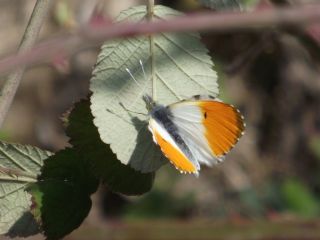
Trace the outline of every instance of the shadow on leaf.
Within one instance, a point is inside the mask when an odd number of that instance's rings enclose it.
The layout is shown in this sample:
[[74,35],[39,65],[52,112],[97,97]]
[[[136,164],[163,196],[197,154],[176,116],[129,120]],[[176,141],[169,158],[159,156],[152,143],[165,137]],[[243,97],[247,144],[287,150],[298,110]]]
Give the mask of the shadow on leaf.
[[70,138],[70,142],[79,153],[81,156],[85,156],[90,161],[90,168],[95,176],[102,180],[113,191],[128,195],[138,195],[149,191],[152,187],[155,173],[140,173],[129,166],[123,164],[117,159],[115,154],[111,151],[110,147],[100,140],[100,136],[97,129],[93,123],[93,117],[90,110],[90,104],[88,100],[83,100],[76,104],[69,117],[69,123],[67,129],[67,134]]
[[[151,156],[151,158],[158,158],[162,165],[168,162],[168,161],[163,155],[160,150],[159,146],[152,141],[152,135],[147,126],[148,124],[147,122],[143,121],[136,117],[132,117],[131,120],[136,129],[138,133],[136,146],[133,152],[129,162],[134,160],[137,159],[142,159],[143,162],[139,164],[145,166],[146,169],[155,168],[150,165],[156,162],[154,161],[150,161],[150,158],[143,157],[146,155]],[[142,151],[141,152],[140,146],[144,146],[144,150]]]
[[39,233],[39,226],[37,222],[35,220],[33,215],[29,212],[25,212],[15,223],[10,229],[6,235],[7,236],[11,238],[18,237],[28,237],[36,234]]

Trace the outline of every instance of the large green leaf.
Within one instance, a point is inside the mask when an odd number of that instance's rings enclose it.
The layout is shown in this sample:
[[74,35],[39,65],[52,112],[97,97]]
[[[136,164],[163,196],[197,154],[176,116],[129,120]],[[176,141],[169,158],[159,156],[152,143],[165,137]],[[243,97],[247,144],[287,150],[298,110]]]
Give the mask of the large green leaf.
[[40,223],[44,233],[47,239],[60,239],[75,229],[78,228],[88,214],[91,208],[91,201],[90,197],[78,188],[75,188],[72,183],[69,183],[61,181],[43,181],[45,182],[40,182],[30,187],[29,191],[34,197],[34,202],[35,207],[33,210],[35,216]]
[[144,193],[150,190],[153,184],[154,173],[140,173],[129,166],[120,163],[110,149],[110,147],[101,141],[98,131],[93,122],[93,117],[90,110],[90,104],[88,100],[83,100],[76,104],[70,114],[68,120],[67,134],[70,138],[70,142],[81,155],[89,160],[91,164],[90,168],[96,176],[102,179],[107,185],[113,191],[129,195],[135,195]]
[[90,168],[91,164],[89,160],[74,148],[67,148],[60,151],[46,160],[41,170],[41,175],[38,177],[39,181],[60,181],[65,182],[69,184],[71,183],[75,188],[80,188],[82,192],[89,195],[93,193],[97,190],[99,180],[95,177]]
[[32,212],[42,229],[48,239],[59,239],[66,235],[78,227],[89,213],[91,206],[90,194],[96,191],[99,182],[90,170],[89,161],[77,151],[72,148],[67,148],[46,159],[41,170],[41,175],[38,177],[39,181],[31,186],[28,190],[32,194],[33,198]]
[[[158,147],[153,142],[147,127],[147,111],[141,95],[147,93],[151,96],[152,89],[150,65],[150,52],[149,37],[135,37],[108,42],[103,45],[93,72],[90,88],[93,93],[91,99],[91,107],[94,118],[94,122],[104,143],[110,144],[112,150],[123,164],[129,164],[138,171],[145,172],[151,172],[156,170],[167,161],[163,156]],[[212,69],[213,65],[207,50],[201,42],[198,33],[184,33],[174,34],[162,33],[154,36],[154,50],[152,54],[154,58],[155,73],[156,99],[159,103],[166,105],[196,94],[208,94],[216,96],[218,92],[216,74]],[[146,11],[146,6],[138,6],[125,11],[120,14],[117,21],[140,21],[145,19]],[[182,15],[178,12],[163,6],[155,6],[154,20],[165,19]],[[126,68],[130,69],[139,85],[134,82],[126,72]],[[139,63],[141,59],[143,63],[147,77],[145,78]]]
[[242,4],[243,0],[199,0],[201,3],[202,4],[207,7],[218,10],[228,10],[232,9],[235,10],[239,10],[242,8]]
[[47,158],[51,153],[39,149],[35,147],[0,142],[0,223],[0,234],[7,234],[11,236],[26,236],[34,234],[38,231],[38,227],[33,218],[29,212],[31,204],[31,196],[25,191],[25,187],[29,184],[37,181],[37,176],[40,172],[40,169],[43,164],[43,160]]

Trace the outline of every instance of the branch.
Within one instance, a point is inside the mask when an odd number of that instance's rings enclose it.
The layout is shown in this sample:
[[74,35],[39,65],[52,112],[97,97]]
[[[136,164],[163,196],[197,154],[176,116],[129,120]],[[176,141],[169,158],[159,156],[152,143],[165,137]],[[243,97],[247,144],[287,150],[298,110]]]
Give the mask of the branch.
[[[31,49],[35,42],[39,33],[40,29],[45,17],[46,17],[51,4],[54,1],[50,0],[37,0],[33,11],[24,34],[20,44],[18,52],[19,54],[25,52],[29,49]],[[26,67],[22,66],[15,71],[15,72],[8,76],[1,91],[0,98],[0,128],[3,123],[9,109],[11,105],[16,92],[19,85],[21,81],[25,68]]]
[[65,55],[69,55],[84,48],[94,45],[101,45],[104,41],[116,38],[153,34],[164,32],[206,31],[217,32],[227,32],[252,29],[257,29],[261,30],[272,27],[276,27],[291,26],[300,27],[309,23],[320,21],[320,4],[310,4],[305,6],[301,5],[294,7],[269,9],[243,13],[215,13],[209,12],[194,14],[166,20],[162,20],[149,22],[147,21],[139,23],[123,23],[92,25],[82,27],[78,31],[60,36],[37,45],[37,46],[25,52],[10,56],[0,60],[0,73],[4,73],[18,66],[26,64],[31,65],[44,60],[49,60],[54,57],[57,53],[61,52]]

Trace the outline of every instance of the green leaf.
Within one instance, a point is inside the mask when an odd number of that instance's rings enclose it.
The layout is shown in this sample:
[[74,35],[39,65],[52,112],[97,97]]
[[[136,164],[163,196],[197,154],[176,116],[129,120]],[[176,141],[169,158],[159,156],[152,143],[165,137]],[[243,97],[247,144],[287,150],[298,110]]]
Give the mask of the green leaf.
[[[97,127],[101,138],[103,142],[110,144],[112,150],[123,164],[129,164],[135,169],[142,172],[151,172],[168,162],[163,156],[158,147],[153,143],[151,134],[147,128],[148,117],[142,114],[148,114],[142,98],[143,93],[151,95],[150,52],[149,37],[135,37],[108,42],[103,45],[93,72],[90,88],[93,93],[91,99],[91,107],[94,117],[94,123]],[[153,54],[155,61],[155,72],[156,100],[160,103],[166,105],[196,94],[208,94],[216,96],[218,92],[216,73],[212,69],[213,65],[207,50],[201,42],[198,33],[184,33],[174,34],[162,33],[154,36],[154,50]],[[146,11],[146,6],[138,6],[125,11],[120,14],[117,21],[140,21],[145,19]],[[154,21],[182,15],[178,12],[163,6],[156,6],[154,10]],[[126,67],[130,70],[139,84],[134,82],[126,71]],[[147,77],[145,78],[138,60],[142,60]]]
[[40,181],[61,181],[71,183],[76,187],[81,189],[84,193],[89,195],[93,193],[97,190],[98,184],[98,180],[92,173],[90,168],[91,164],[89,160],[75,149],[73,148],[68,148],[61,151],[50,157],[46,160],[42,169],[39,178]]
[[310,191],[304,184],[299,181],[295,180],[286,180],[282,187],[282,193],[287,206],[289,210],[303,217],[314,217],[318,216],[319,212],[319,205],[317,200]]
[[127,218],[159,218],[175,218],[186,212],[192,211],[195,207],[195,202],[194,197],[192,193],[187,193],[182,196],[178,197],[171,193],[166,191],[165,192],[157,190],[155,190],[144,196],[138,201],[131,204],[126,207],[124,211],[124,216]]
[[240,0],[200,0],[200,3],[209,8],[210,8],[218,10],[241,10],[242,8],[242,1]]
[[67,128],[67,135],[71,138],[70,142],[80,154],[90,160],[91,165],[90,168],[97,177],[102,178],[103,181],[108,184],[109,188],[113,191],[129,195],[136,195],[144,193],[150,190],[153,184],[154,177],[154,173],[141,173],[126,165],[120,163],[110,149],[110,147],[101,141],[98,131],[93,122],[93,117],[90,110],[90,104],[88,100],[83,100],[76,104],[69,116],[69,124]]
[[88,194],[82,191],[79,187],[75,187],[72,182],[57,181],[53,180],[49,181],[39,182],[30,187],[29,191],[34,197],[34,206],[33,212],[38,221],[40,221],[42,228],[47,239],[60,239],[75,229],[78,228],[88,214],[91,208],[91,200]]
[[32,194],[33,198],[32,212],[48,239],[59,239],[78,227],[90,211],[91,205],[90,194],[96,191],[99,183],[96,177],[91,174],[89,161],[77,151],[72,148],[68,148],[57,153],[46,160],[42,169],[42,173],[39,177],[39,181],[31,186],[28,190]]
[[309,147],[313,154],[319,159],[320,159],[320,138],[318,137],[313,137],[309,142]]
[[25,237],[34,234],[38,232],[38,226],[29,212],[31,204],[31,196],[25,190],[26,186],[29,184],[37,181],[37,176],[40,172],[40,169],[43,164],[43,160],[52,154],[34,147],[21,145],[17,144],[11,144],[0,142],[0,186],[0,234],[7,234],[12,237],[17,236]]

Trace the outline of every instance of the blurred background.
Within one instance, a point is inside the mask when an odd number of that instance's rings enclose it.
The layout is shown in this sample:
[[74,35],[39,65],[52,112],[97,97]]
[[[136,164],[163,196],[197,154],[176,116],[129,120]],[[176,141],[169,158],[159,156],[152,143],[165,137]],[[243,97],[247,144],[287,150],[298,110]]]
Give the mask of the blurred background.
[[[92,197],[94,205],[85,223],[65,239],[274,239],[320,239],[320,187],[320,77],[319,72],[320,50],[320,23],[301,28],[289,28],[245,31],[222,34],[203,33],[203,41],[209,49],[219,76],[220,98],[238,107],[245,117],[247,126],[246,133],[227,157],[225,162],[212,168],[204,168],[199,177],[181,175],[169,164],[158,171],[152,191],[140,197],[129,197],[116,194],[103,187]],[[80,98],[87,96],[90,76],[99,51],[97,47],[84,50],[67,59],[61,51],[52,62],[39,64],[27,70],[0,135],[2,140],[34,145],[54,151],[67,146],[67,139],[60,118]],[[70,30],[97,18],[115,18],[120,11],[146,2],[135,0],[120,1],[114,0],[57,0],[41,32],[40,40]],[[36,0],[0,0],[0,58],[15,51],[18,46]],[[243,2],[245,11],[291,5],[305,4],[313,1],[299,0],[252,0]],[[195,0],[183,0],[171,1],[155,1],[187,13],[206,9]],[[30,239],[42,239],[38,235]]]

